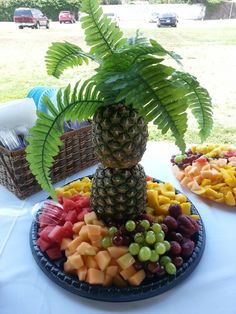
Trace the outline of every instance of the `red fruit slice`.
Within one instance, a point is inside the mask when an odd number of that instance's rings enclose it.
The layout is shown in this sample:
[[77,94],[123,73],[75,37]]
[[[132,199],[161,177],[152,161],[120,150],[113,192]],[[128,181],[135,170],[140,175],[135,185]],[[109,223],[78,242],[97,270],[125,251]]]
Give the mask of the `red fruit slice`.
[[146,181],[153,181],[153,178],[150,176],[146,176]]
[[85,196],[81,196],[79,200],[77,201],[76,202],[77,207],[80,208],[85,208],[90,207],[90,198]]
[[[63,227],[64,237],[67,238],[72,238],[73,236],[73,225],[71,221],[66,221]],[[76,219],[77,221],[77,216]]]
[[196,162],[200,164],[206,164],[204,163],[208,162],[207,158],[203,156],[199,157],[195,162]]
[[51,240],[48,236],[48,235],[52,230],[53,228],[54,230],[54,226],[47,226],[43,228],[44,229],[37,234],[41,237],[40,238],[44,240],[44,241],[51,242]]
[[80,221],[84,221],[84,215],[87,214],[87,213],[92,211],[93,210],[89,207],[85,208],[83,208],[81,212],[77,215],[77,220]]
[[40,248],[42,252],[46,251],[52,244],[50,241],[50,243],[46,241],[41,238],[38,238],[36,242],[36,243]]
[[48,256],[51,260],[54,260],[60,258],[62,255],[60,248],[61,247],[52,247],[54,248],[50,248],[46,250],[46,252]]
[[61,241],[64,236],[64,231],[62,226],[60,226],[56,225],[51,231],[48,235],[48,238],[51,239],[52,242],[61,243]]
[[73,210],[77,208],[76,203],[72,200],[67,198],[63,198],[63,208],[65,212],[70,212],[68,211]]
[[77,222],[78,221],[77,216],[78,214],[76,210],[70,210],[67,214],[65,218],[66,221],[69,221],[73,224]]

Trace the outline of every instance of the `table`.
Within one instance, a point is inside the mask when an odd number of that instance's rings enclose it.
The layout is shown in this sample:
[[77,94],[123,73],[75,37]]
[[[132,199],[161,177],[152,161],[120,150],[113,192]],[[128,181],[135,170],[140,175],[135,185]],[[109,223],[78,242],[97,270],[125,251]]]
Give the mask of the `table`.
[[[184,192],[196,206],[202,217],[205,225],[207,237],[205,252],[199,265],[187,279],[176,287],[161,295],[141,301],[128,303],[106,303],[82,298],[68,292],[52,282],[38,267],[31,254],[29,243],[29,232],[32,220],[31,209],[34,204],[46,198],[46,192],[40,192],[23,201],[19,200],[4,188],[0,186],[0,314],[48,314],[109,313],[133,313],[137,314],[146,312],[156,314],[236,314],[236,251],[235,247],[236,241],[236,214],[235,210],[210,202],[204,201],[197,196],[185,190]],[[145,167],[146,174],[162,180],[170,182],[175,185],[177,189],[183,190],[172,174],[169,161],[172,154],[177,152],[177,148],[173,144],[149,142],[141,163]],[[73,179],[93,173],[96,167],[91,167],[56,185],[61,185]]]

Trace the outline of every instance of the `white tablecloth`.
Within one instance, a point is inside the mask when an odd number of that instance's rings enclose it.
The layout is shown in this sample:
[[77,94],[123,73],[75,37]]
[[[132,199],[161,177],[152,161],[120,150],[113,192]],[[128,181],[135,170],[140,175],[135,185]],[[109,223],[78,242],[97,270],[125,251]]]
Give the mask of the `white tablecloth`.
[[[32,220],[31,209],[35,203],[46,198],[46,192],[40,192],[23,201],[19,200],[1,185],[0,190],[0,314],[56,314],[113,313],[121,313],[126,312],[138,314],[147,312],[153,314],[236,314],[236,211],[226,207],[203,201],[198,197],[189,192],[184,191],[197,207],[204,221],[207,236],[206,247],[200,263],[191,275],[180,284],[162,295],[141,301],[128,303],[106,303],[87,299],[71,294],[54,283],[41,271],[32,257],[29,244],[29,232]],[[172,174],[169,161],[171,154],[177,152],[176,146],[170,144],[150,142],[141,163],[144,167],[147,174],[159,179],[173,183],[177,188],[182,189]],[[91,167],[68,179],[67,182],[72,179],[93,173],[96,167]]]

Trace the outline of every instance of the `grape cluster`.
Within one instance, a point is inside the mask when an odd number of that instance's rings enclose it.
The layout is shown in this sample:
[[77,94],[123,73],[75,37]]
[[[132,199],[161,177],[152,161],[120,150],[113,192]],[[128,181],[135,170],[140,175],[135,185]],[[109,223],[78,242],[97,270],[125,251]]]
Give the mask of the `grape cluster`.
[[183,170],[184,169],[188,166],[190,165],[200,157],[203,155],[200,153],[193,154],[191,150],[188,151],[184,153],[186,154],[182,154],[174,155],[171,157],[171,162],[173,165],[177,165],[179,168]]

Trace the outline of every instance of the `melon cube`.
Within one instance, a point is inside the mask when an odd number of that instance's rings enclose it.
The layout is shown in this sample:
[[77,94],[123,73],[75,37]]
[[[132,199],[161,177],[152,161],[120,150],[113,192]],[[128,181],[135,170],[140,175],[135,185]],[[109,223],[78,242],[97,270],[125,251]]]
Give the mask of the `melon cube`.
[[106,286],[111,286],[113,281],[113,277],[109,276],[111,275],[105,274],[105,277],[103,285]]
[[112,265],[111,265],[107,267],[106,270],[106,274],[112,277],[114,277],[118,274],[118,270],[119,270],[118,266]]
[[127,280],[131,277],[137,272],[133,265],[131,265],[131,266],[121,271],[120,273],[123,278],[123,279]]
[[117,262],[122,269],[125,269],[129,267],[133,264],[135,263],[135,259],[133,257],[130,253],[126,253],[126,254],[122,256],[118,259],[117,258]]
[[94,257],[95,256],[86,256],[86,262],[87,268],[92,268],[99,269],[98,265]]
[[128,281],[131,285],[138,286],[140,285],[143,280],[144,280],[146,275],[145,276],[145,271],[143,270],[141,270],[139,271],[129,278]]
[[74,252],[75,254],[75,252],[77,248],[83,241],[78,235],[76,238],[69,243],[66,249],[66,253],[69,254],[65,256],[72,255]]
[[64,271],[68,273],[74,273],[75,270],[73,266],[72,265],[68,259],[64,264],[63,267],[64,267]]
[[107,252],[109,251],[99,251],[95,257],[95,259],[99,267],[102,271],[105,270],[105,269],[108,265],[111,260],[111,257],[109,253]]
[[101,231],[101,235],[104,236],[106,236],[108,233],[108,228],[107,227],[103,227]]
[[98,237],[97,239],[91,241],[92,246],[96,247],[97,248],[101,248],[102,247],[101,243],[102,237]]
[[86,281],[90,284],[103,284],[105,279],[105,277],[104,273],[100,270],[92,268],[89,268],[87,272],[86,279]]
[[78,269],[83,266],[84,266],[84,263],[82,258],[80,254],[74,253],[74,254],[68,257],[68,260],[70,263],[74,268],[74,269]]
[[102,230],[101,226],[89,224],[87,226],[88,236],[91,241],[93,241],[99,238],[100,236],[101,238],[101,230]]
[[97,220],[97,216],[95,212],[93,211],[91,212],[90,212],[84,215],[84,220],[86,224],[92,224],[94,220]]
[[113,284],[118,287],[125,287],[127,286],[127,282],[119,275],[118,275],[114,277],[113,280]]
[[88,243],[86,242],[82,242],[77,248],[76,250],[78,254],[85,255],[96,255],[96,251],[94,247]]
[[60,248],[61,250],[65,250],[72,241],[70,238],[63,238],[61,244]]
[[89,239],[88,234],[88,230],[87,225],[83,225],[85,226],[82,226],[81,231],[80,229],[79,235],[84,241],[88,241]]
[[85,281],[87,273],[87,267],[85,266],[80,267],[77,271],[77,274],[80,281]]
[[73,225],[73,232],[75,233],[79,233],[83,225],[85,225],[85,222],[81,221],[78,222]]
[[124,246],[118,246],[120,247],[112,246],[114,247],[109,247],[108,250],[112,258],[117,259],[122,256],[126,253],[128,252],[128,247]]
[[104,227],[105,226],[103,222],[103,221],[96,219],[92,221],[93,226],[94,225],[98,225],[102,227]]

